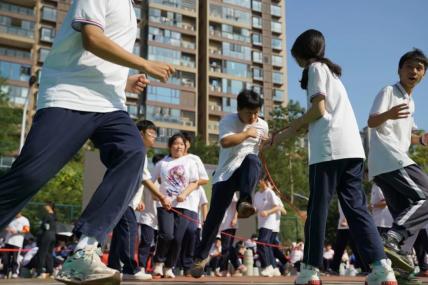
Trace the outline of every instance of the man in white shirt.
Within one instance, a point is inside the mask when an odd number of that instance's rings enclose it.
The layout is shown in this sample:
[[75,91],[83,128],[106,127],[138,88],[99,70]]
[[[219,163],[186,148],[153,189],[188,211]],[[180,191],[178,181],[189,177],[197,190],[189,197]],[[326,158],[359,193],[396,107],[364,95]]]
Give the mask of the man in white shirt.
[[195,258],[195,262],[191,270],[192,277],[199,278],[203,274],[210,248],[216,237],[220,225],[227,208],[231,202],[235,191],[240,191],[239,200],[237,204],[238,218],[247,218],[256,212],[252,204],[252,195],[260,178],[261,164],[258,154],[261,143],[268,137],[268,126],[266,122],[258,116],[263,103],[263,98],[257,93],[251,90],[242,90],[237,97],[237,113],[229,114],[222,118],[219,129],[220,147],[219,163],[213,178],[213,185],[211,202],[208,215],[202,231],[202,240],[196,251]]
[[4,228],[13,217],[38,191],[52,177],[75,155],[89,138],[99,150],[102,162],[106,165],[107,170],[102,182],[75,225],[74,233],[81,237],[74,254],[66,262],[57,276],[57,281],[78,283],[86,280],[119,283],[120,275],[118,271],[110,269],[102,263],[97,252],[97,245],[104,242],[107,235],[123,215],[138,189],[144,162],[145,151],[138,130],[126,111],[125,92],[140,93],[149,82],[142,74],[128,77],[129,68],[141,70],[154,77],[166,81],[174,70],[172,66],[148,61],[132,53],[138,29],[132,0],[124,0],[118,5],[116,1],[96,0],[75,0],[69,10],[42,69],[36,115],[22,151],[9,172],[0,178],[0,228]]
[[379,231],[379,233],[383,234],[387,232],[391,228],[393,221],[393,219],[389,210],[382,191],[379,186],[373,183],[371,191],[370,207],[373,219]]
[[11,250],[8,252],[2,252],[2,258],[3,268],[0,274],[0,279],[1,279],[8,275],[10,268],[12,271],[12,278],[18,278],[18,257],[21,249],[22,249],[24,241],[24,235],[30,232],[30,225],[29,220],[25,217],[19,212],[16,216],[5,229],[6,233],[4,250]]
[[415,49],[401,56],[398,68],[399,82],[394,85],[383,88],[374,101],[368,121],[368,125],[370,129],[370,147],[368,163],[370,177],[374,178],[374,181],[382,190],[389,209],[394,219],[392,227],[384,236],[385,251],[395,265],[409,272],[413,272],[413,265],[405,256],[402,246],[409,238],[413,238],[428,221],[428,175],[408,156],[408,151],[411,144],[417,144],[426,145],[428,142],[426,134],[421,136],[412,133],[415,124],[414,119],[415,105],[412,96],[413,90],[425,75],[428,64],[428,59],[421,50]]

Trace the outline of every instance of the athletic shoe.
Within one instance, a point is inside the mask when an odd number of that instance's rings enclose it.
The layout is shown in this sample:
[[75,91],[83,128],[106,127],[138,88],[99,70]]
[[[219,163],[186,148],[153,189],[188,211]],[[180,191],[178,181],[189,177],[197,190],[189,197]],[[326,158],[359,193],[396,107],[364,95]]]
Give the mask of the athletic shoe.
[[96,246],[86,246],[83,250],[79,250],[66,259],[61,270],[60,270],[55,278],[58,281],[67,284],[89,284],[120,285],[120,273],[116,270],[109,268],[101,261],[100,257],[102,253]]
[[237,208],[238,216],[238,218],[247,218],[253,215],[256,211],[254,207],[251,203],[245,202],[240,202]]
[[208,257],[204,259],[196,259],[190,270],[191,275],[195,278],[199,278],[204,274],[204,270],[206,266],[209,262],[210,258]]
[[169,268],[165,267],[164,270],[164,278],[175,278],[175,274],[173,272],[172,268]]
[[383,241],[384,245],[384,250],[389,259],[392,261],[392,267],[400,269],[410,274],[414,271],[414,265],[412,261],[408,258],[407,254],[403,253],[399,245],[403,238],[400,234],[390,229],[387,233],[382,236]]
[[388,259],[382,259],[378,265],[374,265],[372,269],[372,271],[367,277],[365,283],[365,285],[398,285],[394,272],[391,266],[391,261]]
[[282,275],[279,269],[280,268],[275,267],[277,268],[273,268],[272,273],[272,274],[274,277],[278,277]]
[[15,273],[11,275],[12,280],[13,279],[17,279],[19,277],[18,274]]
[[163,267],[164,265],[164,263],[155,263],[154,269],[152,275],[154,276],[158,276],[162,277],[164,273]]
[[320,273],[319,269],[313,266],[302,263],[301,262],[300,268],[300,272],[298,276],[295,280],[295,285],[321,285],[322,283],[320,279]]
[[264,268],[260,271],[260,275],[264,277],[272,277],[273,275],[273,267],[270,265]]
[[147,273],[145,273],[145,269],[143,267],[142,269],[134,274],[123,274],[123,280],[150,280],[152,279],[152,275]]

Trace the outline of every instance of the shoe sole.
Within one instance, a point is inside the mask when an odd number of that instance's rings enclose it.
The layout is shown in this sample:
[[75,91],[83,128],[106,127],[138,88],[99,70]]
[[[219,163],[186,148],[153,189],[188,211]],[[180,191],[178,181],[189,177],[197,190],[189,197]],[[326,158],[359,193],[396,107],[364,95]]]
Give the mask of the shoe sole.
[[114,275],[97,279],[87,280],[83,281],[73,280],[67,280],[56,277],[55,280],[63,283],[69,285],[120,285],[121,281],[120,274],[121,273],[117,272]]
[[396,267],[400,269],[405,271],[407,273],[413,273],[414,269],[414,267],[408,263],[405,259],[394,251],[388,248],[389,247],[384,247],[384,251],[385,253],[391,261],[392,262],[392,266],[393,268]]
[[195,266],[197,267],[193,267],[190,269],[190,273],[193,278],[198,278],[202,277],[202,276],[204,273],[204,267],[200,266]]
[[297,285],[322,285],[322,281],[321,280],[318,280],[314,281],[310,281],[304,284],[299,284],[295,282],[294,284]]
[[[397,282],[399,281],[384,281],[380,283],[382,284],[380,285],[399,285],[397,284],[403,285],[400,283]],[[368,285],[368,283],[369,282],[365,281],[365,285]]]
[[238,209],[238,218],[242,219],[244,218],[248,218],[253,215],[254,215],[256,211],[254,207],[243,207]]

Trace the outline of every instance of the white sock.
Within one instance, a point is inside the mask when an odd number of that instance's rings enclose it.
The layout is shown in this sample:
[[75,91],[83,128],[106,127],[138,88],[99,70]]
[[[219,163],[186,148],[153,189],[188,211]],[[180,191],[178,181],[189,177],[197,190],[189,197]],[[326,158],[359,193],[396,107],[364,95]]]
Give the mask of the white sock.
[[82,250],[86,248],[86,246],[93,246],[97,247],[98,246],[98,242],[95,238],[86,236],[87,235],[82,235],[74,251]]

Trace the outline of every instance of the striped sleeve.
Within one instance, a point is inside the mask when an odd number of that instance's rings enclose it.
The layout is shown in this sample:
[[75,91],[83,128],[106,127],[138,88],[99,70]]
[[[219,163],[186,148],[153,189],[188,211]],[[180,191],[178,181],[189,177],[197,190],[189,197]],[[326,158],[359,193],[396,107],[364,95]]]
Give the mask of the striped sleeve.
[[97,26],[103,30],[104,30],[106,21],[106,17],[109,9],[110,4],[110,0],[77,0],[76,7],[73,19],[71,24],[73,29],[79,32],[81,31],[82,26],[86,24],[93,25]]

